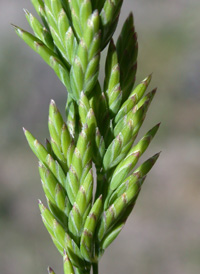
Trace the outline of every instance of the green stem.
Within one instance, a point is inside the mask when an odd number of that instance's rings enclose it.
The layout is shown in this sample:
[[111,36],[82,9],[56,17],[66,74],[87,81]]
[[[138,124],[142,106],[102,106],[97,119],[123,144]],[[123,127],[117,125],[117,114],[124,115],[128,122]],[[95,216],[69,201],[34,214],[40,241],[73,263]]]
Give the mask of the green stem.
[[98,274],[98,263],[93,263],[92,266],[93,270],[93,274]]
[[75,268],[75,274],[90,274],[90,270],[86,271],[81,270],[77,268]]

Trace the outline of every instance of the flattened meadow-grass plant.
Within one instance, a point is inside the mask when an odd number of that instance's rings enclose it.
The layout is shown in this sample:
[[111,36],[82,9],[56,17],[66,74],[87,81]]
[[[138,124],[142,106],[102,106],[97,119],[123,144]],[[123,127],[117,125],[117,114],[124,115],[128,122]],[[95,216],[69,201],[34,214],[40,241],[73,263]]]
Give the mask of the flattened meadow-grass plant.
[[[34,35],[14,25],[17,34],[35,51],[36,51],[55,72],[67,90],[66,117],[62,117],[54,101],[50,102],[48,123],[50,138],[44,147],[28,130],[24,129],[25,135],[30,147],[39,160],[39,171],[43,187],[47,200],[47,207],[39,200],[39,206],[43,222],[55,245],[63,258],[65,274],[89,274],[93,269],[93,274],[98,274],[98,263],[105,250],[119,234],[133,208],[147,174],[155,163],[160,154],[156,154],[134,169],[140,157],[145,151],[159,128],[159,123],[145,134],[137,143],[134,143],[156,90],[145,94],[151,80],[151,75],[134,88],[137,65],[138,44],[134,25],[133,14],[129,15],[122,28],[120,35],[115,44],[112,37],[116,28],[123,0],[31,0],[36,11],[41,18],[41,22],[25,9],[25,15],[33,31]],[[108,45],[105,69],[105,83],[101,86],[98,80],[101,51]],[[49,267],[48,272],[52,274],[56,273]]]

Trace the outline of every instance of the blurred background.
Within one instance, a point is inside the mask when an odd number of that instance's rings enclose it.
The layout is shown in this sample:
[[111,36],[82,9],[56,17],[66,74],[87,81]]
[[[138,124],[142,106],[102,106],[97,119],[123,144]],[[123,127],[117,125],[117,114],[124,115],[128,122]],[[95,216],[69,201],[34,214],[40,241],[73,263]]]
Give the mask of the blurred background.
[[[100,274],[122,273],[147,274],[195,274],[200,273],[200,127],[199,119],[200,109],[200,0],[194,0],[133,0],[125,0],[115,38],[119,33],[122,24],[130,11],[134,12],[136,29],[138,33],[139,51],[137,83],[153,72],[153,80],[150,88],[158,87],[158,91],[149,111],[140,136],[157,123],[161,121],[162,125],[150,148],[142,159],[143,160],[162,149],[160,158],[146,180],[134,210],[121,234],[108,249],[100,262]],[[47,121],[49,101],[52,97],[63,114],[66,98],[66,93],[64,88],[52,71],[30,48],[17,37],[9,23],[13,23],[25,29],[30,30],[25,18],[22,8],[26,8],[35,14],[32,6],[29,0],[0,0],[0,147],[0,274],[22,274],[47,273],[46,269],[49,264],[58,274],[63,273],[62,266],[62,259],[54,247],[41,221],[37,203],[38,198],[45,200],[39,178],[36,159],[28,147],[23,134],[22,125],[28,129],[42,142],[48,135]]]

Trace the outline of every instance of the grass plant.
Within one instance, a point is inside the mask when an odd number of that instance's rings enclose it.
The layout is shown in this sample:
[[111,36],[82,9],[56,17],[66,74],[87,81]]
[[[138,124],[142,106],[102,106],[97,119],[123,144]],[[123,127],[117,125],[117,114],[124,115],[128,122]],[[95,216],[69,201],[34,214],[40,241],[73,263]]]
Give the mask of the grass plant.
[[[129,15],[123,26],[119,37],[115,43],[112,37],[117,25],[123,0],[32,0],[33,6],[40,17],[41,21],[25,9],[25,15],[32,29],[32,34],[14,25],[16,32],[33,50],[37,52],[54,71],[66,89],[66,116],[62,117],[54,101],[50,101],[48,123],[50,138],[44,146],[27,130],[23,129],[30,147],[39,160],[39,171],[43,188],[47,201],[47,207],[39,200],[39,206],[43,222],[57,249],[63,257],[64,274],[89,274],[93,269],[93,274],[97,274],[99,260],[107,248],[119,234],[133,208],[147,174],[156,162],[159,154],[154,155],[136,168],[136,164],[149,145],[159,127],[159,123],[146,133],[144,137],[134,143],[156,91],[155,89],[145,94],[151,80],[152,76],[148,76],[138,85],[134,87],[137,66],[138,44],[134,25],[133,14]],[[98,82],[101,52],[107,47],[107,53],[105,67],[105,77],[103,85]],[[53,269],[49,267],[48,274],[54,274]]]

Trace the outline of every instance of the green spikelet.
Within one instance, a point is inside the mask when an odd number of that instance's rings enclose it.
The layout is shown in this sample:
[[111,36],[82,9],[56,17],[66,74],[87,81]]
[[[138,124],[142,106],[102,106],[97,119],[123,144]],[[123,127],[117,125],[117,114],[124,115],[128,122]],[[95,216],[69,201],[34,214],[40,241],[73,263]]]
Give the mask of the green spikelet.
[[147,111],[151,102],[151,98],[146,98],[145,102],[142,105],[138,110],[137,107],[135,107],[131,110],[118,122],[114,128],[114,136],[117,136],[124,128],[127,125],[127,121],[132,121],[132,122],[134,126],[135,132],[138,132],[143,122]]
[[126,209],[126,210],[120,218],[118,222],[108,231],[101,242],[100,241],[99,248],[99,256],[103,256],[102,255],[107,247],[112,243],[119,234],[123,228],[125,224],[128,217],[132,211],[135,204],[135,201],[133,201]]
[[63,225],[66,230],[67,226],[67,223],[69,214],[69,210],[71,210],[71,204],[70,204],[65,190],[60,184],[50,170],[48,170],[40,161],[39,166],[39,170],[42,183],[42,186],[45,193],[46,199],[47,197],[48,206],[52,214],[53,214],[57,221]]
[[101,220],[98,232],[98,240],[101,241],[109,229],[115,224],[131,202],[135,201],[140,190],[140,184],[132,183],[130,183],[126,191],[115,200],[111,205],[104,213]]
[[[97,11],[95,11],[89,16],[84,28],[83,35],[78,46],[77,53],[74,59],[70,73],[71,85],[74,92],[77,100],[80,98],[81,91],[88,95],[92,90],[96,84],[98,76],[99,67],[100,51],[100,40],[99,19],[99,15]],[[83,3],[88,2],[90,1],[83,1]]]
[[132,148],[131,148],[126,157],[126,158],[119,163],[114,172],[111,180],[110,187],[112,190],[118,187],[122,181],[129,174],[136,164],[141,156],[145,151],[149,145],[151,141],[155,135],[158,129],[160,124],[158,124],[148,132],[147,133],[138,143],[137,145]]
[[102,135],[104,136],[107,129],[109,125],[110,120],[109,117],[109,112],[108,105],[105,94],[101,89],[101,88],[98,82],[94,89],[94,97],[93,95],[90,101],[90,104],[95,114],[96,119],[98,124],[99,129]]
[[139,167],[134,171],[134,174],[140,177],[142,177],[146,175],[150,170],[153,166],[157,160],[160,154],[161,153],[158,153],[156,154],[152,157],[150,158],[146,161]]
[[95,163],[97,168],[100,168],[102,165],[102,160],[105,153],[105,144],[103,136],[101,135],[98,126],[95,131],[95,140],[93,146],[93,159]]
[[35,139],[31,133],[25,129],[24,130],[25,135],[30,147],[36,156],[43,164],[49,168],[49,169],[57,179],[58,180],[60,184],[64,186],[65,182],[65,174],[63,170],[57,161],[55,161],[52,157],[44,147],[44,146],[39,143],[37,139]]
[[120,11],[123,0],[113,0],[115,1],[106,0],[103,6],[100,14],[101,18],[102,28],[102,48],[104,48],[107,44],[111,38],[116,28],[118,21]]
[[123,160],[132,145],[143,122],[145,117],[146,112],[148,108],[150,101],[151,100],[147,100],[136,112],[132,110],[122,119],[118,122],[114,129],[114,135],[116,136],[115,138],[109,146],[104,156],[103,161],[104,169],[107,170],[113,167],[118,164],[121,160]]
[[79,113],[80,119],[82,126],[87,123],[87,117],[90,110],[90,106],[89,101],[87,97],[84,93],[85,92],[81,92],[80,96],[79,105]]
[[138,45],[137,40],[137,35],[134,28],[133,16],[131,13],[124,24],[120,35],[117,41],[117,52],[119,60],[120,68],[121,68],[120,73],[120,81],[121,87],[123,91],[123,102],[126,100],[133,86],[135,81],[135,77],[137,66]]
[[49,122],[48,120],[49,129],[51,140],[51,146],[55,155],[65,171],[66,173],[71,163],[71,161],[72,155],[74,151],[74,146],[72,137],[71,137],[67,126],[64,122],[62,117],[59,111],[56,106],[55,102],[52,99],[50,104],[49,111]]
[[[46,140],[45,147],[28,131],[24,129],[25,136],[31,149],[39,161],[39,172],[48,208],[39,201],[39,206],[43,223],[50,235],[55,246],[63,257],[63,264],[64,274],[90,274],[92,269],[94,274],[98,274],[98,262],[105,250],[120,233],[133,209],[144,181],[147,175],[159,157],[159,152],[155,155],[136,167],[140,158],[147,149],[158,130],[159,124],[155,126],[135,142],[145,118],[149,107],[156,93],[156,89],[146,93],[151,81],[152,75],[148,76],[136,86],[134,86],[137,68],[138,44],[132,13],[128,16],[116,41],[113,35],[117,25],[123,0],[31,0],[34,7],[41,21],[25,9],[25,16],[34,34],[32,34],[14,25],[16,33],[27,44],[52,68],[68,92],[64,116],[63,117],[52,99],[49,106],[48,128],[50,136]],[[105,74],[103,84],[99,80],[99,70],[101,53],[108,44],[105,65]],[[55,274],[54,270],[49,267],[48,274]]]
[[25,135],[30,147],[38,159],[42,162],[46,164],[47,162],[48,153],[46,149],[45,150],[44,146],[39,143],[30,132],[23,128],[24,132]]
[[96,201],[91,210],[87,218],[85,223],[84,228],[81,239],[81,248],[80,246],[81,252],[82,254],[86,261],[93,262],[98,258],[95,258],[93,253],[94,251],[94,236],[96,225],[97,227],[98,220],[102,211],[102,196],[100,196]]
[[126,115],[127,115],[130,110],[138,103],[144,94],[151,80],[151,75],[146,78],[133,90],[128,98],[121,107],[116,116],[115,117],[115,124]]
[[67,255],[66,251],[64,251],[63,261],[64,267],[64,274],[75,274],[74,271],[73,266],[68,256]]
[[[135,170],[132,175],[131,175],[123,181],[122,177],[120,177],[120,181],[121,183],[119,185],[119,181],[117,181],[116,185],[114,180],[112,180],[112,184],[110,186],[110,192],[108,193],[112,193],[112,196],[108,195],[107,199],[108,199],[105,204],[105,208],[107,208],[108,204],[109,202],[109,204],[118,197],[122,194],[122,193],[127,187],[127,185],[129,185],[131,179],[132,184],[142,180],[142,182],[144,181],[145,177],[147,174],[151,169],[157,160],[160,154],[161,153],[158,153],[153,156],[146,161]],[[128,175],[128,173],[125,174]],[[126,177],[125,175],[124,178]]]
[[63,251],[65,247],[65,232],[63,228],[56,220],[49,210],[39,201],[39,205],[42,218],[43,222],[47,229],[55,244],[59,251],[59,252],[63,253]]
[[67,174],[66,183],[66,187],[67,191],[71,204],[74,204],[80,185],[80,182],[82,174],[86,166],[90,163],[92,158],[91,145],[90,141],[88,140],[89,130],[89,129],[86,123],[79,135],[79,136],[76,147],[74,151],[69,171]]
[[74,236],[76,236],[80,237],[81,235],[84,223],[84,216],[87,209],[91,204],[92,200],[93,182],[93,177],[92,168],[91,168],[88,173],[82,181],[83,181],[81,185],[77,194],[76,199],[73,205],[73,207],[70,213],[69,218],[69,229]]
[[65,187],[65,180],[66,176],[62,168],[59,163],[55,160],[54,159],[50,154],[48,154],[47,159],[47,165],[51,171],[63,187],[64,185]]
[[122,92],[120,84],[120,68],[118,63],[118,59],[116,49],[113,41],[111,40],[107,55],[105,72],[106,74],[104,85],[104,91],[106,95],[110,111],[112,116],[116,114],[121,104],[122,96]]
[[40,161],[39,165],[39,169],[40,175],[45,193],[47,197],[50,201],[54,203],[63,211],[64,211],[65,203],[66,192],[57,180],[49,169],[47,169]]
[[47,19],[47,22],[50,27],[51,34],[53,38],[55,44],[59,51],[63,57],[67,62],[67,63],[69,67],[72,63],[77,47],[77,42],[72,29],[70,26],[68,18],[65,11],[62,6],[60,0],[45,0],[45,11]]
[[36,37],[42,41],[45,45],[53,51],[54,50],[54,46],[52,37],[48,30],[44,27],[43,26],[36,17],[33,16],[28,10],[24,9],[27,21],[28,21]]
[[83,259],[83,258],[77,245],[76,244],[65,231],[62,226],[58,223],[49,210],[39,201],[39,205],[43,222],[49,233],[54,243],[61,254],[64,255],[64,250],[67,250],[67,253],[70,258],[75,266],[80,268],[84,269],[89,266],[88,265]]
[[92,13],[92,5],[90,0],[71,0],[70,2],[69,0],[72,17],[73,26],[79,39],[81,39],[82,35],[85,30],[87,23],[88,18],[89,18]]
[[71,87],[69,83],[69,73],[66,67],[65,66],[56,54],[47,47],[45,45],[43,42],[31,34],[18,27],[15,26],[16,32],[20,38],[22,38],[33,50],[37,52],[50,67],[54,70],[58,77],[65,86],[68,92],[71,92]]
[[107,206],[105,203],[105,207],[106,209],[113,204],[116,200],[118,198],[126,191],[129,189],[130,185],[132,185],[136,184],[141,185],[145,179],[145,177],[140,177],[138,178],[137,174],[135,174],[133,173],[123,181],[122,182],[114,192],[113,190],[111,197],[110,195],[109,200]]
[[32,3],[37,13],[41,18],[45,26],[45,28],[46,26],[48,30],[49,29],[48,25],[45,11],[44,4],[43,0],[31,0]]
[[66,124],[68,125],[69,131],[71,135],[74,139],[77,139],[78,124],[77,105],[71,96],[68,93],[68,97],[65,112],[66,110]]
[[[103,164],[104,168],[106,171],[110,169],[116,165],[124,158],[131,147],[133,143],[134,139],[132,136],[133,136],[134,129],[132,120],[129,120],[126,124],[126,125],[122,130],[116,137],[109,146],[104,156],[103,160]],[[134,137],[136,137],[136,133],[135,132]]]
[[119,234],[121,231],[124,225],[124,223],[118,225],[113,229],[112,230],[107,236],[106,236],[102,242],[101,247],[102,250],[105,250],[115,239]]

